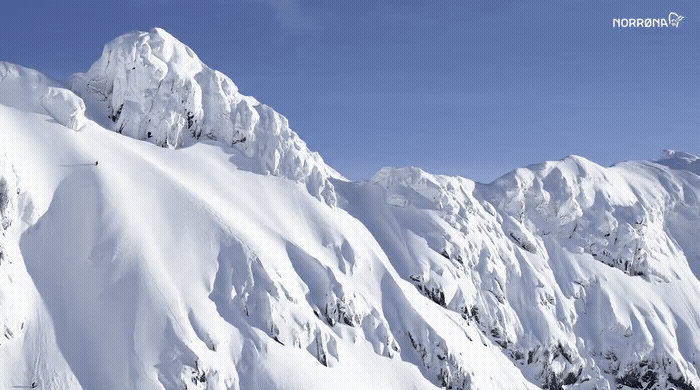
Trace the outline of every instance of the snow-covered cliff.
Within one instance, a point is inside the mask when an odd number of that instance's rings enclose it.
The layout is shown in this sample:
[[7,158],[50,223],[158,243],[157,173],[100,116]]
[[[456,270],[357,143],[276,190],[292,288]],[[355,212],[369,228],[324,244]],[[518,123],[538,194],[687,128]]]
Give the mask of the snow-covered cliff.
[[[191,49],[162,29],[156,28],[146,32],[135,31],[119,37],[106,45],[100,58],[87,72],[74,75],[71,79],[71,88],[81,96],[104,103],[102,116],[110,119],[114,130],[130,137],[151,142],[160,146],[174,148],[191,145],[202,137],[218,141],[222,144],[231,147],[253,161],[251,169],[258,173],[271,174],[306,183],[312,195],[333,206],[336,201],[330,178],[342,178],[339,174],[325,164],[318,154],[309,150],[306,145],[290,127],[286,118],[254,98],[242,95],[232,80],[225,75],[204,65]],[[238,158],[239,166],[248,166],[250,161]]]
[[[369,228],[404,279],[411,280],[424,295],[472,323],[501,348],[532,381],[548,389],[568,385],[602,388],[619,384],[634,388],[668,388],[699,383],[697,357],[700,352],[700,310],[695,302],[700,294],[698,244],[693,227],[700,223],[700,176],[685,170],[675,170],[654,162],[625,162],[606,169],[581,157],[571,156],[562,160],[519,169],[485,186],[462,178],[433,175],[416,168],[384,169],[369,182],[351,190],[364,193],[348,210]],[[380,211],[364,212],[370,204],[381,204]],[[682,153],[683,160],[695,159]]]

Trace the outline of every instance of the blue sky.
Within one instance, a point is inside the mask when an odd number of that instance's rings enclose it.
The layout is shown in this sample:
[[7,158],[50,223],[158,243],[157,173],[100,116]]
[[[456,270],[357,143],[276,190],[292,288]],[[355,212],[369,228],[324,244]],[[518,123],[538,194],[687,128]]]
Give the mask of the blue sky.
[[[655,159],[664,147],[700,154],[700,4],[697,0],[555,1],[345,1],[144,1],[11,1],[5,2],[0,18],[0,59],[32,67],[61,80],[74,72],[86,70],[100,55],[103,44],[130,30],[163,27],[192,48],[204,62],[230,76],[244,94],[253,95],[289,118],[292,128],[340,172],[353,179],[367,179],[382,166],[418,165],[434,173],[456,174],[487,182],[518,166],[578,154],[605,165],[628,159]],[[612,18],[665,18],[671,10],[685,17],[678,28],[622,29],[612,27]]]

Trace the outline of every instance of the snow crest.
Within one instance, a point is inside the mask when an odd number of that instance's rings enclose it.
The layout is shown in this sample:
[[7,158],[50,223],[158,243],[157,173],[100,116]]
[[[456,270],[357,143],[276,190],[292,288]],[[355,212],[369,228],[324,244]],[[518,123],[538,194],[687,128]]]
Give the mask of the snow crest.
[[662,158],[656,161],[658,164],[665,165],[671,168],[681,170],[686,170],[694,173],[700,176],[700,157],[688,153],[665,149],[662,153]]
[[[251,170],[258,173],[274,175],[305,183],[313,195],[331,205],[337,204],[330,177],[342,178],[337,172],[325,164],[318,153],[311,152],[295,132],[291,130],[285,117],[251,97],[242,95],[232,80],[223,74],[204,65],[192,50],[162,29],[156,28],[146,32],[137,31],[120,36],[105,46],[102,56],[87,73],[73,75],[70,87],[79,94],[103,102],[106,116],[113,122],[113,129],[130,137],[148,141],[160,146],[174,148],[190,145],[203,136],[233,147],[245,157],[256,160]],[[242,160],[238,166],[245,167],[249,162]]]
[[57,82],[34,70],[5,62],[0,62],[0,104],[24,110],[40,113],[46,113],[60,124],[74,130],[80,130],[87,122],[85,115],[86,108],[82,99],[69,90],[63,87]]
[[[700,382],[696,357],[700,347],[699,311],[694,301],[700,289],[698,259],[699,247],[693,233],[700,214],[700,176],[649,162],[624,162],[607,169],[578,156],[516,170],[485,186],[466,179],[429,174],[418,168],[385,168],[358,189],[367,203],[355,202],[347,210],[369,227],[401,275],[438,305],[460,314],[468,324],[474,324],[519,366],[527,378],[547,389],[576,384],[586,388],[607,388],[613,385],[635,388],[690,388]],[[685,163],[697,161],[692,155],[677,153],[666,156]],[[371,212],[365,211],[370,203],[382,205]]]

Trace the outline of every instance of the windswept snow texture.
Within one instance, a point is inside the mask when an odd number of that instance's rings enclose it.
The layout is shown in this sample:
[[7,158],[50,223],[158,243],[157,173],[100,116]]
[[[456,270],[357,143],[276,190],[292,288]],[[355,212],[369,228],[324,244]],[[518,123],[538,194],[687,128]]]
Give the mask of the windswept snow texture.
[[85,74],[77,74],[72,77],[71,88],[82,96],[102,103],[101,118],[110,118],[114,130],[136,139],[146,140],[160,146],[175,148],[191,144],[203,136],[235,149],[245,158],[235,160],[242,167],[252,164],[250,169],[257,173],[269,174],[305,182],[312,194],[330,205],[335,205],[335,194],[328,178],[341,176],[325,164],[318,154],[309,150],[304,142],[290,128],[286,118],[252,97],[242,95],[231,79],[203,64],[192,50],[163,30],[157,28],[147,32],[133,32],[119,37],[105,46],[102,56]]
[[634,388],[698,386],[697,355],[700,350],[699,261],[700,246],[693,229],[700,221],[700,177],[689,172],[675,171],[650,162],[627,162],[607,169],[577,156],[517,170],[486,186],[461,178],[432,175],[417,168],[383,169],[368,183],[340,186],[352,199],[348,211],[368,226],[403,279],[411,280],[424,295],[446,309],[459,313],[497,344],[533,382],[548,389],[570,384],[601,388],[619,384]]
[[63,87],[57,82],[36,71],[5,62],[0,62],[0,104],[32,112],[46,113],[54,120],[60,124],[74,130],[80,130],[87,122],[85,115],[86,108],[82,99],[69,90]]
[[384,168],[368,182],[348,182],[310,151],[277,112],[238,92],[230,79],[204,66],[192,51],[161,29],[126,34],[107,45],[103,55],[87,73],[73,76],[71,85],[85,100],[40,73],[11,64],[0,64],[0,388],[85,389],[530,389],[534,388],[629,389],[700,389],[700,239],[700,179],[696,156],[667,150],[659,161],[625,162],[606,168],[576,156],[516,170],[489,184],[427,173],[418,168]]
[[656,161],[657,163],[668,166],[675,169],[686,170],[693,172],[700,175],[700,158],[691,154],[666,149],[662,153],[662,158]]

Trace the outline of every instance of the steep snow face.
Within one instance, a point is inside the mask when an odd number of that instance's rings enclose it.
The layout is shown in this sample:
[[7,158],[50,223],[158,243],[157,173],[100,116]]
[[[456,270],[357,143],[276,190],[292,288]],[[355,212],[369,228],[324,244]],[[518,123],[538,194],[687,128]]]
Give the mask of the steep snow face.
[[639,276],[647,280],[669,282],[688,262],[674,242],[688,234],[675,226],[679,218],[688,218],[700,211],[698,201],[698,176],[687,171],[675,171],[656,164],[644,162],[627,162],[604,168],[580,157],[572,156],[558,162],[551,162],[518,170],[497,180],[491,187],[495,192],[485,194],[488,199],[532,233],[542,236],[551,235],[564,244],[570,241],[576,244],[571,250],[581,249],[598,260],[627,274]]
[[[29,225],[35,222],[36,218],[32,202],[19,179],[16,171],[5,154],[0,151],[0,388],[10,388],[32,384],[30,380],[20,373],[33,368],[45,367],[44,359],[51,360],[53,367],[60,371],[65,383],[76,383],[64,360],[60,356],[60,352],[53,341],[48,341],[49,335],[41,330],[42,324],[36,320],[45,314],[38,294],[24,266],[23,258],[19,245],[19,238]],[[44,338],[48,339],[40,345],[32,341]],[[34,357],[27,354],[27,350],[34,350]],[[3,121],[2,126],[8,126],[7,122]],[[57,131],[67,131],[64,127]]]
[[[342,178],[339,174],[325,164],[318,154],[309,150],[306,145],[290,127],[286,118],[254,98],[242,95],[229,77],[204,65],[191,49],[163,30],[157,28],[147,32],[132,32],[119,37],[105,46],[102,56],[87,73],[73,75],[70,87],[81,96],[102,102],[104,111],[101,115],[110,119],[114,130],[136,139],[146,140],[160,146],[175,148],[192,144],[203,136],[234,148],[242,156],[255,161],[250,169],[257,173],[264,173],[305,182],[311,194],[333,206],[337,202],[329,177]],[[247,167],[251,164],[246,158],[236,158],[235,162],[241,167]]]
[[[108,131],[91,121],[78,133],[48,120],[48,114],[21,111],[0,105],[0,152],[6,153],[36,207],[35,217],[27,225],[12,223],[17,229],[4,243],[12,249],[17,290],[2,302],[27,302],[26,311],[6,311],[14,336],[6,344],[0,341],[0,388],[38,384],[42,387],[62,389],[138,389],[401,388],[430,389],[439,387],[517,389],[535,388],[497,347],[455,313],[434,304],[398,274],[377,241],[360,221],[313,198],[303,183],[237,169],[230,161],[230,152],[216,144],[200,142],[175,151]],[[0,283],[2,295],[11,288]]]
[[578,340],[573,331],[565,329],[563,324],[570,320],[557,307],[558,286],[546,258],[536,244],[535,238],[509,217],[499,213],[491,203],[479,197],[476,183],[462,178],[433,175],[416,168],[382,169],[370,182],[354,188],[339,186],[341,195],[351,200],[347,210],[370,229],[401,276],[415,285],[416,289],[439,306],[460,316],[462,326],[478,328],[484,339],[502,349],[530,381],[549,389],[567,384],[583,383],[600,388],[608,387],[604,375],[592,360],[587,361],[577,350]]
[[66,88],[61,87],[60,83],[52,80],[36,71],[5,62],[0,62],[0,104],[19,109],[34,112],[47,112],[57,123],[77,131],[86,124],[87,120],[85,116],[86,107],[82,99]]
[[[18,198],[17,177],[7,162],[5,155],[0,155],[0,331],[4,337],[0,338],[0,356],[5,356],[3,344],[12,340],[22,329],[27,316],[28,306],[22,299],[22,288],[14,282],[16,268],[14,256],[6,246],[6,241],[13,238],[8,236],[11,228],[18,215]],[[0,363],[5,359],[0,357]]]
[[0,159],[0,225],[3,231],[10,227],[15,213],[16,203],[16,193],[17,189],[16,180],[17,180],[13,170],[11,170],[6,161],[6,157],[2,156]]
[[[510,228],[524,231],[552,269],[559,291],[555,297],[557,313],[567,313],[564,322],[585,344],[577,349],[582,356],[594,356],[598,366],[615,376],[615,381],[621,384],[658,382],[663,385],[677,385],[678,381],[698,384],[698,365],[696,357],[700,350],[699,309],[694,302],[700,289],[698,281],[698,246],[689,227],[697,225],[700,214],[700,177],[687,171],[677,171],[649,162],[627,162],[604,168],[580,157],[572,156],[558,162],[550,162],[516,171],[479,190],[480,196],[492,202],[503,217],[516,222]],[[614,270],[593,266],[590,261],[610,267]]]
[[[700,292],[697,240],[693,232],[700,219],[700,177],[690,172],[675,170],[651,162],[627,162],[607,169],[574,155],[563,160],[517,170],[486,186],[464,179],[429,174],[417,168],[383,169],[368,183],[338,187],[342,196],[350,200],[348,210],[371,230],[401,276],[437,304],[462,315],[465,320],[474,323],[520,367],[527,378],[547,388],[570,384],[604,389],[612,384],[638,388],[698,386],[700,342],[700,310],[695,302]],[[692,156],[683,155],[683,159],[695,161]]]

